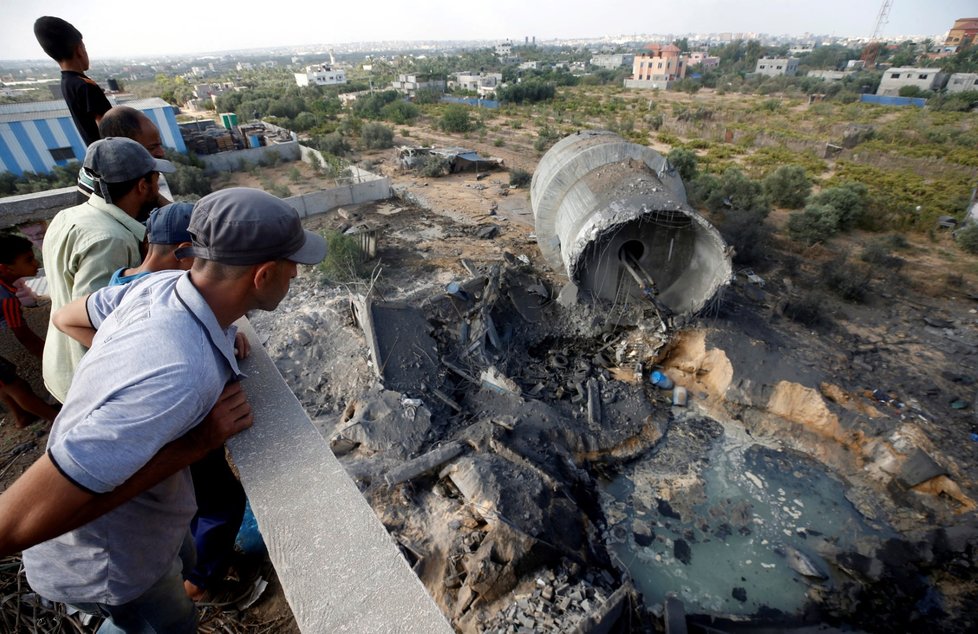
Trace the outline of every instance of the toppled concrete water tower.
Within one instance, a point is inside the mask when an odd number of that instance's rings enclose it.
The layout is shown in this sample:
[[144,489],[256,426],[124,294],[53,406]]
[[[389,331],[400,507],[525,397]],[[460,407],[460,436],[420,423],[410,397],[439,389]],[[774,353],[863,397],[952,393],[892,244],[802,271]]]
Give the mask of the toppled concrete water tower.
[[551,267],[566,274],[582,291],[610,301],[653,299],[677,314],[699,311],[732,276],[730,253],[718,231],[688,204],[684,186],[676,170],[657,151],[627,141],[608,131],[585,131],[563,138],[544,155],[532,179],[531,194],[538,244]]

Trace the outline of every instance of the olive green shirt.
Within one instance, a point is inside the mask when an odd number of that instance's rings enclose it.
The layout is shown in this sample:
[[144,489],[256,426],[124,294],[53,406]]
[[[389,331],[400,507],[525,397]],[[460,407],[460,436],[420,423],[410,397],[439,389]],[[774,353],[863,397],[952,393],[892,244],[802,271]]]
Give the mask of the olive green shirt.
[[[108,285],[111,275],[118,269],[138,266],[141,262],[140,246],[145,235],[145,227],[121,209],[94,195],[86,202],[59,212],[52,221],[45,235],[42,248],[43,259],[53,311],[74,300]],[[45,385],[49,392],[60,401],[64,402],[75,369],[87,348],[49,324],[43,354],[42,370]]]

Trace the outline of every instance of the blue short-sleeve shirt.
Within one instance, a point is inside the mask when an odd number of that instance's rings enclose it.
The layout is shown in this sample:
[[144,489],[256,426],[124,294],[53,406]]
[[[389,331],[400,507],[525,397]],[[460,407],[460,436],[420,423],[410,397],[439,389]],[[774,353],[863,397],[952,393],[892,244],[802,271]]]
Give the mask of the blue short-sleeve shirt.
[[[92,347],[79,364],[62,410],[51,429],[47,452],[61,473],[81,487],[97,494],[111,491],[132,476],[164,446],[200,423],[215,403],[227,382],[240,374],[233,352],[235,327],[223,330],[186,272],[168,271],[146,276],[127,285],[104,288],[92,294],[87,303],[89,317],[97,332]],[[139,596],[165,574],[179,549],[196,507],[189,469],[184,469],[85,526],[26,550],[23,556],[28,579],[34,590],[48,599],[73,603],[92,602],[120,605]]]

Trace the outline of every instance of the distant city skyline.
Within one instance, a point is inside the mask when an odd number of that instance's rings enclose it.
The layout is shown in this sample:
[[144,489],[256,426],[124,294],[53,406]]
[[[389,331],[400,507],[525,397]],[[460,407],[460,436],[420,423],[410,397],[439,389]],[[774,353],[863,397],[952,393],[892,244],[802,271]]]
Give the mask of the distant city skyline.
[[[39,15],[54,15],[72,22],[83,34],[92,60],[203,53],[230,50],[388,41],[507,40],[521,44],[526,36],[537,40],[578,39],[638,34],[737,33],[760,33],[801,36],[805,33],[843,37],[869,37],[875,25],[882,0],[779,0],[683,0],[671,14],[662,9],[671,5],[633,0],[606,0],[602,2],[501,0],[487,3],[468,2],[381,0],[343,3],[239,0],[229,3],[204,4],[182,0],[134,5],[127,0],[4,0],[0,5],[0,60],[45,59],[33,35],[32,24]],[[934,36],[945,33],[957,18],[978,16],[976,0],[894,0],[881,36],[912,35]]]

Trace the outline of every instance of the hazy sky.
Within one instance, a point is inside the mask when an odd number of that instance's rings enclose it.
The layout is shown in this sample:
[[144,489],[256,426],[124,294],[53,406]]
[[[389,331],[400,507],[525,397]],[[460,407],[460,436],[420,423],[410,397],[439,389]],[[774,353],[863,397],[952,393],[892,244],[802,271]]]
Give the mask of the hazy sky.
[[[670,3],[635,0],[302,0],[232,0],[228,2],[101,0],[0,0],[0,59],[36,59],[45,57],[33,36],[32,23],[39,15],[55,15],[71,22],[83,33],[91,59],[216,51],[234,49],[360,41],[510,39],[521,42],[524,36],[536,36],[538,40],[640,33],[728,32],[807,33],[861,36],[871,35],[882,0],[680,0]],[[883,35],[935,35],[945,32],[956,18],[978,16],[977,0],[894,0]],[[676,7],[671,13],[660,7]]]

